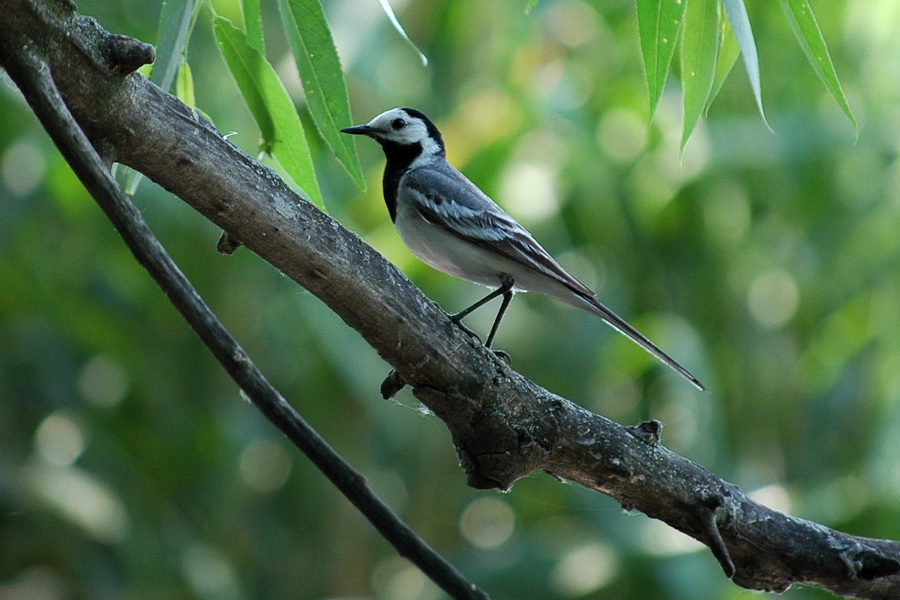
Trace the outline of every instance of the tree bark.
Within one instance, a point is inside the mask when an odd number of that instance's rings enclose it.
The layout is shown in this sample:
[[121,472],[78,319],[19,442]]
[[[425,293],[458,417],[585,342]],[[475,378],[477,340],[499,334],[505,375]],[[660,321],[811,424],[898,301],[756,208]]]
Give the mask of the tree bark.
[[472,487],[508,489],[517,479],[541,470],[613,497],[623,505],[663,521],[708,545],[730,578],[750,589],[782,591],[794,583],[815,584],[841,595],[863,598],[900,598],[900,543],[849,535],[757,505],[738,488],[659,444],[659,426],[654,421],[629,429],[594,414],[526,380],[457,326],[387,261],[355,235],[292,191],[272,170],[253,161],[198,114],[132,71],[146,56],[147,46],[130,38],[108,34],[91,19],[76,14],[74,5],[64,0],[5,0],[0,15],[0,65],[6,67],[23,48],[38,49],[67,105],[102,156],[138,170],[181,199],[316,296],[366,339],[422,402],[446,423]]

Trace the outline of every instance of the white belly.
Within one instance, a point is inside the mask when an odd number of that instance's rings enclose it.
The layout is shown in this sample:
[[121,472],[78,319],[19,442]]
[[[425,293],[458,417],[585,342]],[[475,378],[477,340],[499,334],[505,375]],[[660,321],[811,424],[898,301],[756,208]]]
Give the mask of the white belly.
[[402,240],[414,255],[430,266],[447,274],[491,287],[501,286],[500,275],[508,271],[504,264],[505,260],[498,261],[494,254],[462,239],[428,222],[418,214],[401,208],[398,211],[395,225]]

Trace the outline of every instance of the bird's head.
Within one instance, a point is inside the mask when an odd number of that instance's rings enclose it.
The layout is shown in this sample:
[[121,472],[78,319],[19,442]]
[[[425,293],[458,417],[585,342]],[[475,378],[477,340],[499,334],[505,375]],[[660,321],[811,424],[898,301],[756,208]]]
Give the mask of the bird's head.
[[409,149],[413,148],[422,149],[418,152],[426,155],[445,154],[445,148],[441,133],[430,119],[420,111],[410,108],[394,108],[378,115],[366,124],[342,129],[343,133],[368,136],[380,143],[388,154],[391,149]]

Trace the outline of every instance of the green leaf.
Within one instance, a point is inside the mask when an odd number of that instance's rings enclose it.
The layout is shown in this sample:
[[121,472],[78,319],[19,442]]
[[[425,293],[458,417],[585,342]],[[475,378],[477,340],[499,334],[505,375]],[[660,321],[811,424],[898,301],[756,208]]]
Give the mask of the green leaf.
[[722,0],[734,34],[740,49],[750,83],[760,115],[768,128],[768,124],[765,116],[761,94],[761,88],[758,58],[755,42],[746,9],[743,0]]
[[282,19],[296,62],[310,112],[317,127],[325,140],[360,188],[365,186],[364,176],[358,161],[353,137],[339,133],[341,129],[352,125],[348,94],[340,63],[322,7],[318,0],[279,0]]
[[284,168],[306,195],[319,207],[324,207],[302,125],[294,105],[274,69],[257,49],[252,46],[245,33],[223,17],[216,17],[213,22],[216,41],[249,109],[261,131],[263,139],[263,150],[275,155]]
[[242,0],[245,28],[249,44],[258,50],[261,54],[265,55],[265,48],[260,7],[259,0]]
[[681,153],[706,106],[712,90],[716,70],[719,36],[719,21],[718,0],[690,0],[685,14],[685,25],[682,31],[681,56],[681,74],[683,85],[684,122],[681,143]]
[[852,124],[855,132],[858,136],[858,124],[851,110],[844,94],[823,36],[810,6],[807,0],[781,0],[781,4],[800,45],[817,75],[818,75]]
[[740,49],[732,30],[730,22],[727,18],[720,18],[719,41],[718,45],[719,47],[714,81],[707,105],[706,110],[708,112],[710,106],[719,93],[725,81],[732,70],[737,58],[740,54]]
[[394,28],[398,33],[418,55],[423,66],[428,66],[428,59],[411,40],[397,18],[388,0],[379,0],[380,5]]
[[156,56],[150,80],[166,91],[170,90],[174,82],[192,25],[194,12],[197,4],[197,0],[164,0],[161,9],[158,39],[156,47]]
[[182,59],[178,73],[175,86],[176,96],[187,105],[193,109],[196,105],[192,73],[189,65],[186,60]]
[[125,167],[128,170],[124,171],[125,179],[124,190],[127,195],[133,197],[136,193],[137,189],[143,178],[143,176],[141,172]]
[[646,72],[650,105],[650,119],[652,119],[662,94],[673,55],[678,33],[682,24],[687,4],[685,0],[636,0],[638,23],[641,47]]

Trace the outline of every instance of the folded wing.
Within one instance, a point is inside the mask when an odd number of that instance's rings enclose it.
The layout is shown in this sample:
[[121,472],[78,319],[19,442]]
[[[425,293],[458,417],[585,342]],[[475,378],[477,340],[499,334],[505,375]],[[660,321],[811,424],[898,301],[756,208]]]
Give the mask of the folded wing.
[[560,282],[577,294],[590,298],[595,298],[595,293],[565,271],[534,239],[529,232],[505,212],[476,186],[448,164],[440,169],[431,164],[427,169],[413,169],[406,174],[404,184],[412,191],[418,212],[424,219],[463,240],[503,256],[525,267],[542,273]]

